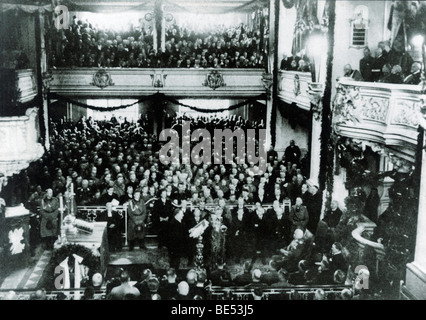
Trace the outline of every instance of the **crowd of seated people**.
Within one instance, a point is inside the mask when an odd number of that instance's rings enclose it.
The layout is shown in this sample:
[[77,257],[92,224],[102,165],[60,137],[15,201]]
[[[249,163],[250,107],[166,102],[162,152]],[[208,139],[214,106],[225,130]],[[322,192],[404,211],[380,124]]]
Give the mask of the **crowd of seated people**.
[[307,55],[305,50],[303,48],[300,52],[294,53],[291,56],[287,56],[287,54],[284,54],[280,64],[280,70],[298,71],[305,72],[310,72],[311,70],[310,59]]
[[359,63],[359,70],[353,68],[349,65],[345,65],[344,76],[359,81],[375,82],[401,84],[412,84],[416,85],[422,82],[422,74],[423,64],[419,61],[414,61],[408,52],[400,52],[390,47],[390,41],[380,41],[372,54],[371,50],[367,47],[363,49],[363,57]]
[[[390,47],[390,43],[388,40],[379,42],[374,52],[366,46],[363,51],[363,57],[359,62],[359,68],[355,67],[350,64],[345,64],[343,77],[352,79],[356,81],[378,82],[383,83],[406,84],[412,84],[416,85],[422,82],[422,77],[423,63],[419,61],[414,61],[408,52],[399,52]],[[284,55],[280,65],[280,70],[285,70],[306,72],[310,72],[310,61],[303,49],[301,52],[295,53],[291,56]]]
[[152,28],[143,24],[128,31],[119,33],[111,30],[99,30],[89,22],[78,20],[74,17],[71,25],[65,32],[60,44],[61,49],[53,58],[52,64],[57,67],[149,68],[157,67],[180,68],[263,68],[265,64],[263,49],[261,47],[260,30],[249,30],[245,25],[229,28],[219,25],[211,33],[199,33],[174,25],[166,28],[166,36],[165,49],[158,53],[154,46]]
[[171,26],[166,32],[165,55],[166,65],[170,67],[200,68],[265,68],[265,63],[263,49],[261,46],[261,35],[259,30],[249,31],[246,25],[242,24],[238,26],[229,28],[222,26],[215,27],[216,31],[208,33],[198,33],[186,28],[180,28],[176,25]]
[[90,283],[76,294],[76,290],[70,291],[55,290],[51,292],[42,288],[34,291],[16,292],[12,290],[0,292],[0,300],[142,300],[146,301],[153,300],[355,300],[363,298],[359,291],[347,285],[340,285],[317,288],[313,284],[312,288],[294,285],[288,281],[289,275],[283,268],[277,272],[273,267],[263,271],[256,267],[251,270],[249,265],[244,274],[245,280],[240,282],[240,287],[235,287],[236,281],[230,286],[221,288],[213,285],[205,269],[196,270],[191,268],[187,271],[179,272],[172,267],[158,271],[145,268],[141,270],[141,276],[131,276],[129,271],[119,267],[114,271],[114,275],[101,286]]
[[[210,222],[203,238],[207,277],[214,285],[231,285],[244,282],[228,276],[227,264],[249,262],[251,273],[256,262],[266,266],[272,260],[277,275],[284,272],[288,275],[288,283],[300,284],[309,280],[313,283],[341,283],[334,280],[335,271],[331,261],[334,247],[342,250],[333,230],[346,219],[335,203],[321,220],[322,197],[317,186],[308,184],[301,170],[301,151],[294,141],[290,142],[281,159],[272,147],[267,153],[266,172],[255,175],[251,169],[257,166],[251,161],[240,164],[236,160],[231,164],[203,163],[199,165],[177,163],[163,164],[159,156],[159,151],[162,145],[153,134],[149,134],[143,129],[146,125],[142,120],[135,123],[119,121],[113,116],[110,121],[99,121],[83,118],[76,124],[52,123],[51,138],[51,149],[38,161],[33,163],[27,170],[31,195],[26,204],[32,211],[40,205],[47,189],[57,197],[69,194],[69,184],[73,184],[76,206],[106,206],[105,214],[112,250],[120,250],[122,245],[121,234],[125,231],[122,217],[112,223],[109,219],[117,219],[112,205],[126,205],[130,208],[140,207],[145,216],[143,222],[146,227],[148,219],[152,224],[152,230],[158,234],[159,247],[167,248],[171,266],[177,270],[187,258],[188,266],[194,265],[196,256],[195,246],[196,240],[189,237],[189,230],[204,219]],[[191,129],[200,128],[214,129],[263,128],[262,123],[248,121],[240,117],[217,118],[193,117],[174,117],[170,123],[175,130],[185,120],[191,122]],[[226,241],[222,255],[217,256],[213,240],[216,236],[214,226],[218,220],[220,225],[219,232],[226,232]],[[130,249],[139,248],[144,250],[144,235],[130,243]],[[282,208],[285,200],[289,201],[290,207]],[[280,277],[275,277],[276,282],[283,281]],[[306,265],[301,272],[301,261]],[[191,246],[180,245],[191,242]],[[341,270],[346,276],[345,266]]]

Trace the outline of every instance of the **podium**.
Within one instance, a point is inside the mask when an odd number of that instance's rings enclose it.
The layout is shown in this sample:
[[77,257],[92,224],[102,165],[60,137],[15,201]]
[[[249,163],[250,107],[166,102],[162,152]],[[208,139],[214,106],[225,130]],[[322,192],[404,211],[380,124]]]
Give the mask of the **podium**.
[[5,269],[3,270],[11,271],[18,268],[27,267],[31,256],[30,249],[29,234],[30,212],[22,204],[14,207],[6,207],[5,211],[4,239],[4,247],[3,260],[0,267]]

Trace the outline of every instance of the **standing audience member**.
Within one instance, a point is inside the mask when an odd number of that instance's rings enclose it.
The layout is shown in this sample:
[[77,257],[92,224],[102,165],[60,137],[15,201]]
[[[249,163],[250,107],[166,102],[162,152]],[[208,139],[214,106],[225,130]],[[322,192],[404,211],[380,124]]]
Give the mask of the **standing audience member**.
[[55,241],[58,235],[58,227],[61,227],[58,225],[59,217],[59,200],[55,197],[53,197],[53,189],[47,189],[44,197],[41,201],[40,212],[40,235],[42,239],[44,246],[45,250],[52,250]]
[[371,190],[369,195],[366,200],[364,208],[364,215],[374,222],[377,223],[378,215],[378,209],[380,202],[380,197],[378,193],[378,189],[374,187]]
[[294,140],[291,140],[289,145],[285,150],[285,156],[286,164],[288,164],[289,163],[298,165],[300,160],[301,153],[300,148],[296,145]]
[[169,233],[168,228],[172,215],[173,207],[170,199],[167,198],[167,192],[165,189],[160,192],[160,198],[154,202],[154,207],[153,205],[152,212],[153,226],[155,230],[158,233],[159,247],[167,247],[168,245]]
[[146,227],[145,225],[147,217],[147,212],[145,204],[140,198],[141,191],[138,188],[134,193],[133,198],[129,202],[127,207],[128,213],[128,222],[127,235],[129,243],[129,250],[132,251],[137,243],[141,249],[145,248],[145,244],[144,240],[146,233]]
[[306,205],[309,216],[309,220],[306,226],[311,232],[313,234],[315,234],[318,222],[320,219],[322,207],[322,194],[318,192],[318,186],[312,184],[309,188],[310,196],[308,204]]
[[302,199],[298,196],[296,199],[295,205],[293,205],[289,216],[289,219],[291,223],[291,233],[292,233],[298,228],[302,230],[305,230],[309,220],[309,215],[307,210],[303,203]]
[[179,269],[180,263],[182,258],[187,256],[186,250],[187,250],[186,246],[188,239],[187,231],[183,222],[182,222],[184,215],[182,209],[175,209],[173,218],[169,221],[168,231],[170,239],[174,239],[168,244],[168,250],[170,261],[170,266],[176,270]]
[[373,75],[372,70],[374,62],[375,59],[371,56],[371,53],[369,48],[365,48],[363,52],[364,56],[360,61],[360,65],[359,68],[361,75],[364,80],[365,81],[369,81],[369,82],[373,81]]
[[123,217],[117,212],[119,211],[113,209],[111,202],[106,203],[106,209],[107,233],[109,250],[112,252],[116,252],[122,249],[122,233],[124,232],[123,223]]
[[326,211],[325,215],[324,216],[323,221],[326,222],[329,228],[335,228],[339,222],[342,215],[342,211],[340,209],[336,200],[332,200],[330,206],[330,210]]

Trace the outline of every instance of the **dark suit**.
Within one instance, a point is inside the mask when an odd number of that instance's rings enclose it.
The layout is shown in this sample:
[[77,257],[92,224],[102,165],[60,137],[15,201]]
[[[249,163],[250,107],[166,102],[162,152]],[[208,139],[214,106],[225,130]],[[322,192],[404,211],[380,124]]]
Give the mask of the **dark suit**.
[[123,216],[119,214],[116,210],[112,210],[109,217],[108,211],[104,211],[97,221],[107,221],[107,231],[108,243],[110,251],[114,252],[121,249],[122,243],[121,236],[124,231],[124,227]]
[[244,286],[250,284],[252,280],[252,276],[250,271],[246,271],[242,274],[240,274],[235,277],[233,281],[236,286]]
[[145,224],[147,217],[147,211],[144,202],[140,200],[136,202],[133,198],[129,203],[128,208],[127,206],[128,212],[128,219],[127,223],[128,227],[127,232],[127,238],[128,236],[130,250],[132,250],[134,246],[136,241],[138,241],[141,248],[143,247],[143,241],[145,237],[146,232],[146,228]]
[[310,199],[307,205],[307,208],[309,216],[309,221],[307,225],[307,228],[314,234],[315,234],[318,222],[319,222],[321,213],[322,203],[322,197],[321,193],[317,192],[315,195],[311,195]]
[[373,81],[373,77],[372,70],[373,64],[375,59],[373,57],[369,56],[367,57],[365,57],[360,60],[360,72],[362,76],[365,81]]
[[382,74],[382,70],[383,66],[387,63],[387,54],[383,54],[381,55],[375,59],[371,66],[372,74],[372,81],[377,81],[381,78]]
[[270,197],[268,198],[265,192],[261,198],[258,193],[256,194],[255,194],[253,198],[253,202],[255,203],[259,202],[260,204],[271,203],[270,199],[271,199]]
[[297,227],[301,227],[304,231],[309,220],[309,215],[307,210],[305,206],[301,205],[302,206],[298,207],[295,205],[293,205],[290,214],[289,219],[292,225],[291,230],[291,234]]
[[249,235],[249,214],[250,214],[246,208],[243,208],[244,212],[242,219],[238,219],[238,206],[231,212],[232,218],[227,235],[227,240],[226,244],[228,256],[237,259],[237,261],[242,258],[247,256],[247,249],[248,251],[247,243]]
[[289,145],[285,150],[285,159],[287,163],[290,162],[293,164],[299,164],[301,153],[300,149],[298,146],[294,145]]
[[419,70],[417,73],[411,74],[404,79],[403,83],[406,84],[416,85],[420,84],[421,80],[421,73]]
[[168,233],[167,231],[168,227],[168,223],[172,216],[173,208],[171,202],[168,198],[164,201],[161,199],[156,200],[152,209],[152,213],[153,225],[154,229],[158,230],[158,238],[160,247],[168,245]]
[[327,223],[329,228],[335,228],[339,222],[342,215],[342,211],[338,208],[337,209],[333,211],[331,210],[327,211],[324,216],[323,221]]
[[362,81],[364,80],[361,74],[358,70],[351,70],[353,71],[348,74],[346,74],[343,76],[353,79],[355,81]]
[[269,240],[268,245],[269,253],[275,254],[277,250],[284,247],[291,241],[290,228],[290,222],[288,218],[288,214],[283,213],[283,214],[279,219],[277,214],[274,209],[270,209],[266,214],[267,221],[268,227]]
[[268,226],[267,219],[265,213],[261,218],[255,211],[251,213],[250,221],[250,225],[251,235],[253,238],[252,256],[254,260],[251,262],[255,262],[257,255],[260,255],[262,259],[266,258],[267,251],[266,247],[268,243],[267,239],[268,231]]
[[329,257],[329,261],[330,265],[329,266],[329,270],[333,272],[333,275],[335,271],[339,269],[346,273],[348,268],[348,265],[345,259],[342,254],[343,253],[337,253],[339,254],[332,255]]
[[173,217],[168,224],[168,232],[169,238],[173,241],[169,241],[168,247],[170,260],[170,266],[178,270],[180,262],[180,258],[187,256],[187,244],[188,238],[187,231],[183,222],[180,222]]
[[[201,216],[196,219],[193,213],[194,212],[187,211],[184,216],[183,221],[187,234],[189,230],[194,227],[200,222],[203,220]],[[188,263],[191,264],[196,253],[196,245],[198,241],[197,239],[193,238],[189,238],[187,247],[188,247],[187,251]]]

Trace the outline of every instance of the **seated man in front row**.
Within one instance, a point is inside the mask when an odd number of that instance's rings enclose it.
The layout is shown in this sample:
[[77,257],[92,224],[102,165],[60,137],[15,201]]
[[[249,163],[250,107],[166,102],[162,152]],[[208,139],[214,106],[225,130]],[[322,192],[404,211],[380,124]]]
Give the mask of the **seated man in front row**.
[[302,229],[296,228],[293,234],[293,239],[287,247],[280,249],[282,256],[274,256],[273,259],[277,264],[277,269],[284,268],[290,272],[297,269],[298,262],[302,259],[307,244],[304,238],[304,233]]

